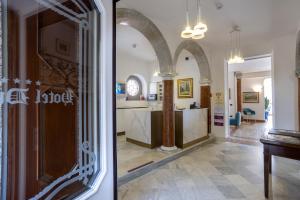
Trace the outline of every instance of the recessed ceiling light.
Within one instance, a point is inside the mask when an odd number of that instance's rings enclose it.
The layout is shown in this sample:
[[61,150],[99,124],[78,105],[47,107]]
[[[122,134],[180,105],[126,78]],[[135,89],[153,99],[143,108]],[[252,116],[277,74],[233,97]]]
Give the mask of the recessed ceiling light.
[[118,24],[122,25],[127,26],[129,25],[128,22],[124,21],[123,21]]

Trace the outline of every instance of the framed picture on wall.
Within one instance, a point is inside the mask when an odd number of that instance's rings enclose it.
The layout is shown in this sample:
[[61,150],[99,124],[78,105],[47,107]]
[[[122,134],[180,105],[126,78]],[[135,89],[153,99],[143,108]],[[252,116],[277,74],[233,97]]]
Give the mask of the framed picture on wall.
[[259,92],[243,92],[243,103],[259,103]]
[[184,79],[178,79],[177,82],[178,98],[193,98],[193,78],[188,78]]

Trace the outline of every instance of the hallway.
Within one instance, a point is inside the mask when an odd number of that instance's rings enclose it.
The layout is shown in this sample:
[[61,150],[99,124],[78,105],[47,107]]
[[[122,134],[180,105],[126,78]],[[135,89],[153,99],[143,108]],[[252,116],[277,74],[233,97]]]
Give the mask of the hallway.
[[230,134],[231,137],[234,138],[240,138],[245,139],[254,140],[258,141],[261,137],[262,135],[266,133],[273,127],[272,122],[272,116],[270,116],[268,120],[269,121],[263,122],[265,123],[259,122],[255,123],[251,122],[250,123],[246,122],[242,122],[240,127],[236,128],[237,127],[231,127]]
[[[124,200],[155,200],[181,200],[185,199],[192,200],[212,200],[235,199],[242,199],[257,200],[264,199],[263,188],[263,162],[262,157],[263,155],[261,146],[252,146],[226,142],[218,140],[219,141],[206,145],[195,151],[153,171],[124,185],[119,188],[119,199]],[[296,161],[277,157],[273,158],[272,193],[274,200],[290,200],[299,198],[300,193],[299,189],[300,185],[300,163]]]

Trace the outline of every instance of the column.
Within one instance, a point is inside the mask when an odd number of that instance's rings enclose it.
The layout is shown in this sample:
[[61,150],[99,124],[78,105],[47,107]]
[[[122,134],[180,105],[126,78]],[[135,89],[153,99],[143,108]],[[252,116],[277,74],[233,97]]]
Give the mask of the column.
[[162,145],[161,149],[164,150],[173,150],[177,149],[175,145],[175,141],[174,120],[174,81],[172,78],[167,79],[163,80],[164,89],[163,102],[163,124],[162,141]]

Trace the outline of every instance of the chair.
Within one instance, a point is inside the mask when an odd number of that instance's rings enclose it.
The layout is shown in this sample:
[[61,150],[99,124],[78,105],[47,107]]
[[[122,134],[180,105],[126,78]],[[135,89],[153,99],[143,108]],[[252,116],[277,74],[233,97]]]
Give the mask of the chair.
[[231,126],[235,126],[239,127],[241,124],[241,112],[237,112],[235,115],[235,118],[230,118],[230,124]]
[[243,113],[246,117],[247,115],[247,119],[249,123],[250,117],[257,115],[255,114],[257,113],[253,110],[249,108],[245,108],[243,109]]

